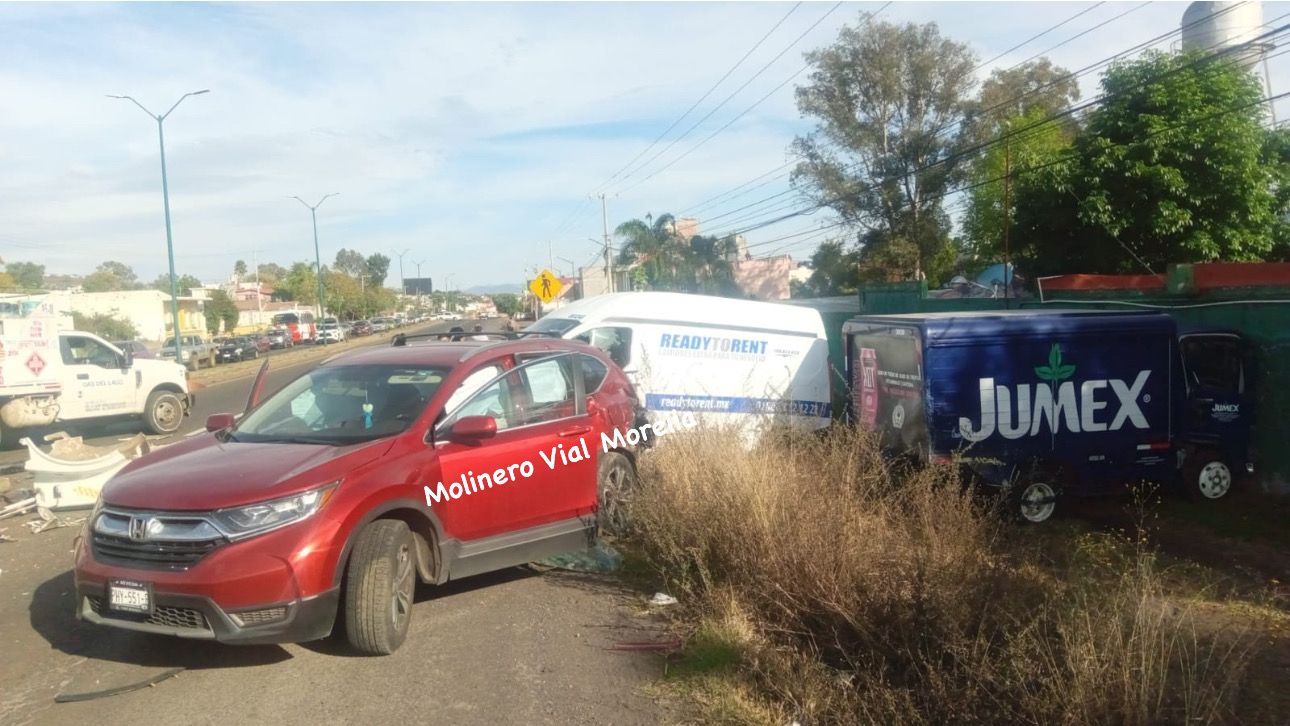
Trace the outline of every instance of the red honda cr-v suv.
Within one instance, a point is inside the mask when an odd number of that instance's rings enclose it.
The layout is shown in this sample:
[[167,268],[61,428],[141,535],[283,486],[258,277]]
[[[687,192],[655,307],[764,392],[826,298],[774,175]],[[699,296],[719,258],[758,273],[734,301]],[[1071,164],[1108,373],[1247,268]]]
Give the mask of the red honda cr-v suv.
[[416,578],[436,584],[585,547],[617,490],[635,483],[633,452],[612,445],[637,421],[636,395],[622,372],[599,350],[570,340],[534,340],[408,344],[341,354],[289,383],[235,423],[229,414],[211,416],[207,432],[130,463],[107,484],[75,548],[75,576],[79,617],[101,625],[234,643],[298,642],[326,637],[340,613],[349,641],[363,653],[390,653],[401,644],[408,630]]

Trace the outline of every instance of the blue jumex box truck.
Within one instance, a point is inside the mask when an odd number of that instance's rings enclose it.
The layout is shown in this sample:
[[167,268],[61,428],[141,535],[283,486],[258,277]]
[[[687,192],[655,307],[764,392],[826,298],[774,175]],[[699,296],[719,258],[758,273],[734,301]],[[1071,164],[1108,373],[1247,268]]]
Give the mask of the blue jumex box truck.
[[885,450],[918,456],[923,462],[956,456],[978,481],[1006,489],[1013,512],[1028,522],[1041,522],[1051,517],[1062,496],[1110,493],[1142,480],[1175,485],[1203,499],[1218,499],[1229,493],[1235,473],[1254,470],[1249,454],[1251,381],[1245,343],[1237,333],[1220,330],[1180,330],[1172,317],[1163,312],[1007,311],[860,316],[844,324],[852,420],[860,427],[877,433]]

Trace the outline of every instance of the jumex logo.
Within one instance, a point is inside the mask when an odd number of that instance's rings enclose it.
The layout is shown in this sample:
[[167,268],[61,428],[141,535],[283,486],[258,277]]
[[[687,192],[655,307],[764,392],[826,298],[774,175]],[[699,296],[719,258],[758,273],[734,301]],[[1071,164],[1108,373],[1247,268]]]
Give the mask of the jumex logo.
[[[1050,433],[1056,434],[1064,427],[1072,433],[1116,431],[1128,424],[1141,430],[1150,427],[1139,405],[1144,387],[1152,372],[1149,368],[1139,371],[1131,384],[1122,379],[1091,379],[1076,383],[1073,379],[1077,370],[1075,365],[1064,362],[1060,345],[1054,343],[1050,349],[1047,365],[1034,367],[1035,375],[1045,383],[1006,385],[996,385],[994,377],[979,378],[980,422],[976,425],[967,417],[959,417],[959,432],[963,439],[972,442],[982,441],[997,433],[1007,439],[1038,435],[1046,420]],[[1106,394],[1108,388],[1116,401],[1113,415]]]

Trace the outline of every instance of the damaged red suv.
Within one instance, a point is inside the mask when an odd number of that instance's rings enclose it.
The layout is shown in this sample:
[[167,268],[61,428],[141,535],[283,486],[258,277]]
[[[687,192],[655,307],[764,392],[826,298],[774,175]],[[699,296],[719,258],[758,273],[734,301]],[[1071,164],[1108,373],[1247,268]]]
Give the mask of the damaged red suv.
[[207,432],[132,462],[106,485],[77,543],[74,566],[79,617],[100,625],[232,643],[302,642],[329,636],[339,616],[350,644],[364,653],[390,654],[402,643],[408,630],[416,580],[436,584],[586,547],[621,488],[634,483],[634,454],[612,444],[638,420],[637,398],[624,374],[599,350],[576,342],[546,339],[416,344],[399,338],[394,346],[342,354],[294,380],[235,422],[228,413],[210,417]]

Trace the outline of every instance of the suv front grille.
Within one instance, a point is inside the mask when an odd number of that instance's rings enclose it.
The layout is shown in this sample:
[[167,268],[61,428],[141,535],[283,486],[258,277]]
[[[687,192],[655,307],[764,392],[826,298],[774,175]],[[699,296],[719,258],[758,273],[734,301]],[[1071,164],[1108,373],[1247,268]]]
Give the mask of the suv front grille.
[[136,542],[124,537],[118,537],[95,532],[92,538],[93,549],[96,558],[108,562],[129,565],[184,567],[194,564],[225,542],[221,539],[193,541],[158,541]]
[[134,620],[152,625],[175,628],[202,630],[210,630],[207,620],[201,611],[190,608],[167,606],[157,606],[152,613],[145,616],[111,611],[105,608],[102,597],[87,596],[92,611],[101,617],[128,620]]

